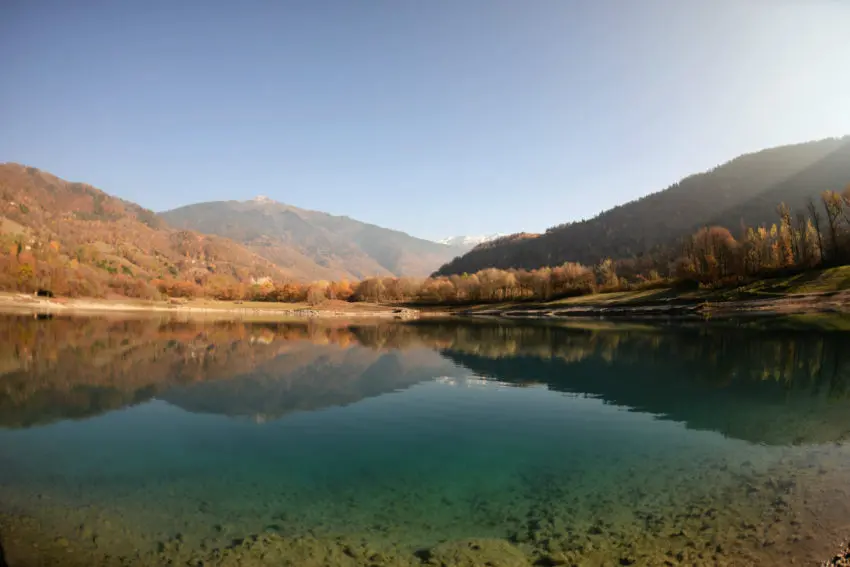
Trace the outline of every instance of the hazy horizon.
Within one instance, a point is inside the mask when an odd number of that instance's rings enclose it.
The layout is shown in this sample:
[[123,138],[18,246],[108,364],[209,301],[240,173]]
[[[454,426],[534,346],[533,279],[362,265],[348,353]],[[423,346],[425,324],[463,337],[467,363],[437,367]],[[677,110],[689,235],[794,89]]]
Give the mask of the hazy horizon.
[[737,157],[764,148],[850,134],[850,77],[840,71],[850,59],[850,4],[827,0],[738,3],[731,0],[682,4],[664,0],[641,3],[544,1],[523,5],[506,1],[407,3],[244,4],[152,2],[136,5],[100,1],[79,6],[58,2],[12,2],[0,5],[0,48],[7,56],[4,87],[0,88],[0,161],[21,162],[161,211],[203,201],[249,200],[259,194],[296,207],[346,216],[432,240],[455,235],[540,232],[553,225],[589,217]]

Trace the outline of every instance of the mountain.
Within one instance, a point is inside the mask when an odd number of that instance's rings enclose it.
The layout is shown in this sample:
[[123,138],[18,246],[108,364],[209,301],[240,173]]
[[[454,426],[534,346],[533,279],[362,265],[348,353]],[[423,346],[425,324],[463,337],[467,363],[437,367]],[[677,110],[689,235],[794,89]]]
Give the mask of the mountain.
[[134,203],[117,198],[87,184],[67,181],[39,169],[12,163],[0,164],[0,289],[26,291],[44,287],[59,295],[103,296],[111,293],[134,297],[155,298],[165,279],[171,295],[194,295],[198,288],[179,288],[174,286],[202,286],[208,291],[222,290],[268,278],[276,281],[357,279],[375,275],[426,275],[451,258],[463,253],[463,249],[415,238],[403,233],[324,213],[299,209],[262,197],[246,202],[202,203],[158,215]]
[[249,282],[255,278],[269,277],[281,279],[288,275],[286,271],[242,246],[228,239],[170,227],[154,213],[135,204],[109,195],[87,184],[69,182],[35,168],[12,163],[0,164],[0,289],[28,289],[35,286],[47,286],[57,294],[99,295],[109,290],[127,295],[144,296],[150,279],[172,278],[189,282],[207,281],[219,277],[226,281]]
[[457,248],[466,251],[471,249],[480,244],[494,240],[503,236],[500,232],[495,234],[472,236],[454,236],[445,238],[437,241],[438,243]]
[[778,147],[744,155],[706,172],[690,176],[663,190],[606,211],[591,219],[550,228],[545,234],[512,236],[481,244],[466,254],[441,267],[437,274],[444,275],[475,272],[488,267],[530,269],[572,261],[592,265],[604,258],[622,259],[636,257],[651,251],[677,246],[680,239],[707,225],[723,225],[738,235],[742,225],[756,226],[777,221],[776,207],[784,201],[794,213],[803,210],[809,197],[816,199],[823,190],[843,191],[850,183],[850,136],[805,143]]
[[159,214],[160,218],[173,226],[227,237],[244,245],[250,250],[287,270],[301,274],[303,278],[312,280],[357,279],[374,276],[425,276],[464,250],[458,248],[413,237],[405,233],[365,223],[346,217],[302,209],[263,197],[259,197],[249,201],[224,201],[193,204]]

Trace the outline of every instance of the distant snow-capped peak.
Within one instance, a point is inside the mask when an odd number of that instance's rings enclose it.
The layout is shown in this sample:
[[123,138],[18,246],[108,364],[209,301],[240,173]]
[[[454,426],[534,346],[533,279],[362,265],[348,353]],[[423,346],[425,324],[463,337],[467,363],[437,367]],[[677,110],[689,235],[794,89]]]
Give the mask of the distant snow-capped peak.
[[502,234],[498,233],[496,234],[472,236],[468,235],[454,236],[442,239],[437,241],[438,243],[451,246],[466,247],[473,247],[479,244],[493,240],[502,236]]

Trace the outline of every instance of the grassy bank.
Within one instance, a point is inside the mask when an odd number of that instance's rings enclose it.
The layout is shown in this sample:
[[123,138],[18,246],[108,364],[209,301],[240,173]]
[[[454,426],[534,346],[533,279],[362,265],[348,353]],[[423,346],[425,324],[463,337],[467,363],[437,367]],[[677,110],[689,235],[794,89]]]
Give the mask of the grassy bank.
[[466,316],[493,316],[513,318],[671,318],[685,320],[720,320],[734,318],[754,323],[765,324],[781,317],[783,325],[810,328],[815,324],[830,329],[850,330],[850,265],[794,275],[753,281],[736,287],[683,290],[671,286],[653,289],[593,294],[546,301],[529,301],[494,303],[455,307],[435,310]]

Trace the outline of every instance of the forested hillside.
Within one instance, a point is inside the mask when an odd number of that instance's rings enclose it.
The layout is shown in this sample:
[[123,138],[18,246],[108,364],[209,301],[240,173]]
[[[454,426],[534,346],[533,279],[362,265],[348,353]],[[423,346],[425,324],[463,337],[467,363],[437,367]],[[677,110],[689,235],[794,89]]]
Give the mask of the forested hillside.
[[664,190],[604,212],[593,219],[556,226],[538,237],[506,238],[484,244],[441,267],[437,273],[441,275],[472,273],[489,267],[534,269],[543,266],[556,266],[568,261],[592,265],[605,258],[628,259],[669,249],[678,252],[682,239],[704,226],[721,225],[740,237],[743,226],[756,226],[776,221],[778,203],[787,203],[793,216],[805,209],[808,199],[818,199],[822,191],[841,191],[850,184],[850,137],[779,147],[741,156],[710,171],[690,176]]
[[306,280],[359,279],[374,276],[423,276],[432,272],[464,249],[415,238],[405,233],[361,222],[347,217],[302,209],[261,197],[248,201],[226,201],[195,204],[162,213],[161,217],[174,226],[227,237],[243,244],[258,254],[285,268],[304,274]]
[[65,181],[38,169],[17,164],[0,164],[0,290],[33,291],[41,287],[58,295],[104,296],[112,293],[134,297],[156,297],[162,290],[175,295],[194,294],[194,289],[203,286],[212,289],[248,284],[261,278],[287,279],[288,273],[229,239],[171,228],[151,211],[109,195],[89,185]]
[[[731,285],[790,271],[803,271],[850,264],[850,137],[771,149],[737,158],[706,173],[694,175],[665,190],[608,211],[591,220],[557,226],[542,234],[520,233],[485,242],[441,268],[436,277],[424,279],[399,275],[424,273],[451,254],[453,248],[343,217],[296,208],[264,198],[193,205],[159,215],[81,183],[70,183],[34,168],[13,164],[0,165],[0,289],[74,296],[106,297],[111,294],[145,298],[182,297],[319,303],[326,299],[452,303],[553,297],[689,282],[707,286]],[[226,236],[208,236],[187,227]]]
[[276,300],[306,300],[311,281],[321,290],[329,289],[328,280],[337,280],[337,298],[351,295],[348,281],[372,276],[425,275],[458,252],[458,248],[414,238],[403,233],[323,213],[298,209],[262,198],[246,202],[207,203],[186,207],[160,215],[83,183],[68,182],[36,168],[10,163],[0,165],[0,290],[32,292],[41,289],[57,295],[103,297],[111,294],[143,298],[204,296],[225,299],[268,297],[270,288]]

